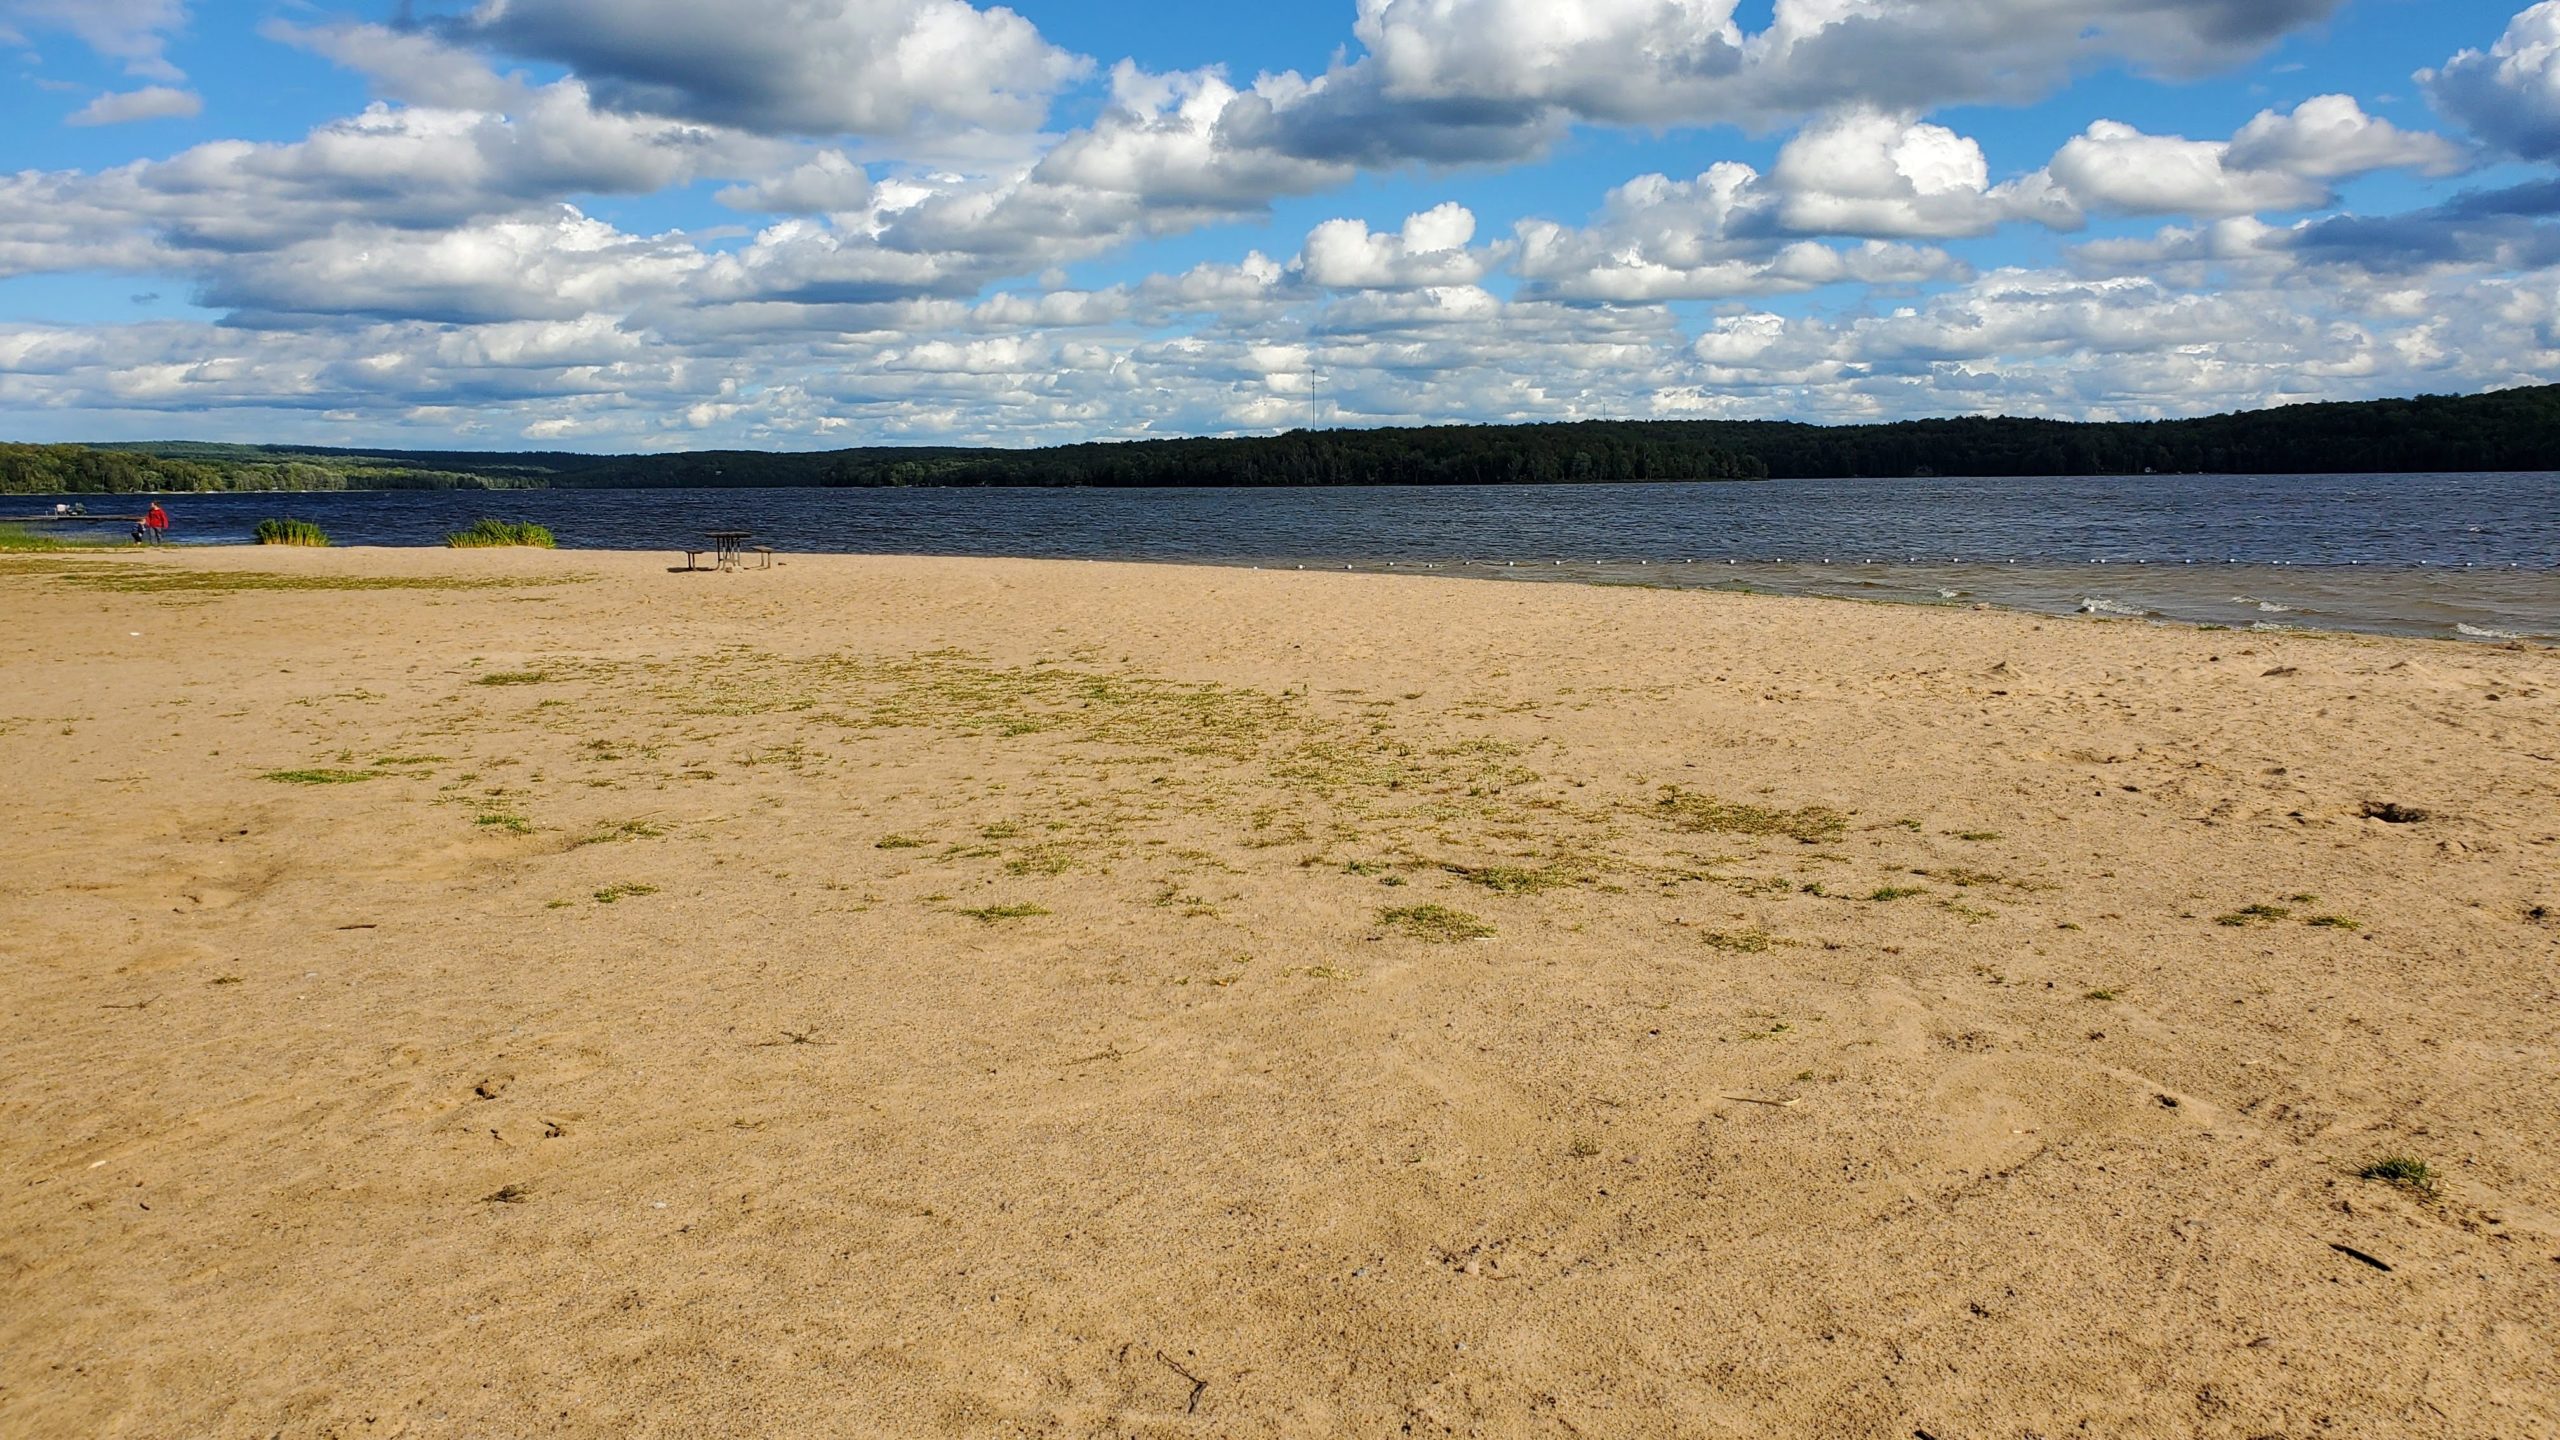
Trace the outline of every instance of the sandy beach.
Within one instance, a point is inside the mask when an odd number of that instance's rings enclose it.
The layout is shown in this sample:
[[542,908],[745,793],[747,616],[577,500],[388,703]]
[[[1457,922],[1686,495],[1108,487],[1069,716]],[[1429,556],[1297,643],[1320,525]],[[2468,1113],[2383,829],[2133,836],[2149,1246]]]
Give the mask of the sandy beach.
[[0,559],[0,752],[11,794],[0,915],[0,1433],[18,1437],[1149,1436],[2532,1437],[2560,1427],[2560,651],[1693,592],[1097,563],[814,557],[735,574],[668,574],[666,556],[599,553],[210,550]]

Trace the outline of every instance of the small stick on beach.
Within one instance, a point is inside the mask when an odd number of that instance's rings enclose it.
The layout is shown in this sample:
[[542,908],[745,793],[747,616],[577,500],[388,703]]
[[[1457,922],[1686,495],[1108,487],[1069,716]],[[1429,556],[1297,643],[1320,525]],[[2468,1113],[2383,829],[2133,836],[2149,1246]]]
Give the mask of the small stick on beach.
[[1186,1414],[1196,1413],[1198,1403],[1209,1382],[1197,1376],[1158,1349],[1155,1357],[1192,1384],[1185,1408]]

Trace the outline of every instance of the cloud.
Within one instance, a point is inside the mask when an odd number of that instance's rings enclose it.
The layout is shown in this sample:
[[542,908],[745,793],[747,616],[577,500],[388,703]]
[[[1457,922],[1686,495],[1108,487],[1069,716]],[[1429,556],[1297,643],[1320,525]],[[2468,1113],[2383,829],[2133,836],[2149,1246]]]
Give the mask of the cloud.
[[679,117],[777,135],[901,135],[934,128],[1038,129],[1054,93],[1085,71],[1089,63],[1049,44],[1031,23],[1007,8],[979,10],[960,0],[733,0],[710,6],[695,0],[486,0],[467,17],[445,23],[447,34],[511,53],[573,66],[607,107]]
[[[1913,217],[1891,213],[1893,199],[1842,197],[1817,185],[1859,186],[1866,156],[1846,168],[1829,163],[1817,145],[1815,154],[1780,163],[1786,178],[1766,177],[1740,162],[1720,162],[1689,181],[1676,181],[1658,174],[1641,176],[1611,191],[1590,225],[1575,228],[1536,218],[1517,223],[1515,271],[1538,297],[1585,302],[1634,303],[1789,293],[1847,281],[1899,285],[1962,278],[1967,268],[1943,250],[1873,239],[1845,248],[1822,244],[1791,229],[1786,212],[1795,207],[1821,212],[1798,217],[1851,226],[1874,222],[1897,234]],[[1959,182],[1943,194],[1971,196],[1956,229],[1976,230],[1975,207],[1992,207],[1988,192]],[[1893,169],[1900,186],[1918,191],[1911,178]],[[1940,218],[1956,219],[1951,204]]]
[[264,38],[318,54],[341,66],[364,74],[381,97],[426,108],[460,110],[502,110],[520,88],[501,77],[477,54],[445,43],[430,33],[378,25],[344,22],[305,27],[271,19],[259,28]]
[[2405,169],[2436,177],[2458,173],[2471,163],[2460,147],[2438,135],[2408,132],[2369,115],[2348,95],[2327,95],[2305,101],[2288,114],[2262,110],[2227,143],[2152,135],[2118,121],[2099,120],[2062,147],[2044,173],[2072,203],[2117,214],[2223,216],[2312,208],[2334,204],[2334,182],[2382,170]]
[[2486,141],[2527,159],[2560,158],[2560,0],[2542,0],[2515,15],[2502,35],[2485,54],[2475,48],[2462,50],[2438,69],[2419,71],[2417,77],[2439,109]]
[[1468,102],[1554,107],[1586,120],[1628,124],[1731,121],[1757,125],[1847,105],[1914,111],[1965,101],[2021,99],[2050,89],[2082,66],[2111,59],[2172,75],[2194,75],[2239,62],[2290,30],[2326,17],[2339,0],[1976,0],[1959,6],[1934,0],[1777,0],[1768,29],[1747,34],[1736,24],[1736,0],[1589,0],[1568,6],[1540,0],[1361,0],[1355,32],[1369,53],[1350,68],[1374,70],[1377,94],[1397,104]]
[[777,176],[752,184],[727,187],[715,196],[720,203],[734,209],[787,214],[811,214],[858,211],[867,207],[874,193],[869,174],[840,150],[829,149]]
[[2322,204],[2329,198],[2328,188],[2319,181],[2281,171],[2240,170],[2227,164],[2228,144],[2148,134],[2120,122],[2101,120],[2064,145],[2048,167],[2049,173],[2080,204],[2117,213],[2141,215],[2233,215],[2268,210],[2291,210]]
[[2263,110],[2233,136],[2225,158],[2230,167],[2245,171],[2279,171],[2311,179],[2334,181],[2383,170],[2404,169],[2434,177],[2459,173],[2471,163],[2461,147],[2437,134],[2402,131],[2387,121],[2368,116],[2353,97],[2335,93],[2306,100],[2287,115]]
[[1783,146],[1764,187],[1777,225],[1797,234],[1948,238],[1986,234],[2007,220],[2026,220],[2062,229],[2080,224],[2079,209],[2042,174],[1992,187],[1985,158],[1977,142],[1944,127],[1863,108],[1826,115],[1807,126]]
[[199,303],[233,311],[242,322],[271,326],[283,317],[354,316],[472,323],[609,318],[647,296],[667,292],[709,263],[698,250],[671,237],[635,237],[566,207],[550,217],[495,220],[429,231],[353,226],[227,262],[216,270]]
[[1374,234],[1358,219],[1333,219],[1316,226],[1307,237],[1297,266],[1311,284],[1330,289],[1380,290],[1473,285],[1485,273],[1485,257],[1468,249],[1477,222],[1471,210],[1452,202],[1409,216],[1396,234]]
[[194,118],[203,112],[202,98],[194,92],[162,86],[150,86],[133,91],[99,95],[65,121],[72,126],[104,126],[167,118]]
[[26,32],[54,30],[69,32],[102,57],[121,62],[128,74],[171,83],[182,81],[185,74],[165,58],[167,36],[185,25],[188,13],[183,0],[0,0],[0,39],[23,44]]
[[644,194],[686,183],[706,171],[763,168],[781,153],[777,144],[664,120],[599,113],[576,80],[512,89],[512,113],[372,105],[355,116],[319,126],[300,141],[265,144],[226,140],[92,174],[27,172],[0,178],[0,274],[131,264],[148,267],[213,269],[327,234],[340,227],[427,229],[468,224],[487,217],[536,213],[569,194]]

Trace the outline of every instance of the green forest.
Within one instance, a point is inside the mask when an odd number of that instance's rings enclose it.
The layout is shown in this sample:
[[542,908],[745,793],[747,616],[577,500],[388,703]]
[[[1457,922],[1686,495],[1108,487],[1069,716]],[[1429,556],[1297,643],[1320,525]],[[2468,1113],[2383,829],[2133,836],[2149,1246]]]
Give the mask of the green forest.
[[1307,431],[1264,437],[1090,443],[1037,449],[882,447],[808,453],[719,451],[640,456],[523,453],[368,451],[177,442],[86,446],[0,444],[0,494],[452,488],[626,488],[730,486],[1335,486],[1756,480],[1766,478],[2086,475],[2160,473],[2380,473],[2560,470],[2560,385],[2478,395],[2304,405],[2186,420],[2109,423],[1978,417],[1836,427],[1777,421],[1627,421]]

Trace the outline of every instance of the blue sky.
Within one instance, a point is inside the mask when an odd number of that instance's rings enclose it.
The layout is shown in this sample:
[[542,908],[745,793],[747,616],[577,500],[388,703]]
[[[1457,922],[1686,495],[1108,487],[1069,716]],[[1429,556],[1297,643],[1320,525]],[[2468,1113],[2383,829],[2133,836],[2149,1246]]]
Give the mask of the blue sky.
[[629,449],[1063,440],[1386,423],[1726,415],[1844,421],[1964,412],[2125,418],[2547,381],[2560,363],[2560,257],[2545,187],[2560,151],[2560,5],[2331,0],[1385,0],[1294,6],[921,0],[371,0],[0,0],[0,337],[0,438],[62,440],[185,436],[298,443]]

